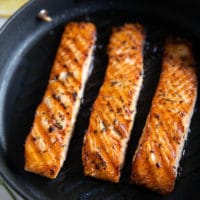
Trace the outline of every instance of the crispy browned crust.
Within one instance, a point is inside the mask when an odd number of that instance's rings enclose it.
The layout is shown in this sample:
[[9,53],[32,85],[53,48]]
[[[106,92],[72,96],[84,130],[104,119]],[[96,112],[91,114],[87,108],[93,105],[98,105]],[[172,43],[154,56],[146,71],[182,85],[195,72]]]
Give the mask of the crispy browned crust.
[[157,90],[153,99],[151,109],[149,114],[136,152],[133,158],[133,160],[131,180],[137,184],[142,185],[152,190],[154,190],[162,194],[168,194],[173,190],[177,173],[177,169],[181,156],[184,143],[186,139],[193,111],[197,94],[197,78],[194,65],[195,65],[190,43],[181,39],[168,39],[165,44],[165,48],[161,75]]
[[65,159],[73,129],[77,112],[80,104],[80,100],[84,87],[91,58],[91,54],[94,46],[96,34],[96,30],[94,25],[90,23],[69,23],[65,28],[57,54],[51,71],[49,83],[42,101],[37,108],[32,128],[25,142],[25,170],[36,173],[49,178],[56,178],[57,175]]
[[114,29],[110,39],[110,42],[108,48],[109,61],[104,82],[101,88],[98,96],[93,106],[90,118],[89,126],[83,142],[82,157],[85,175],[114,182],[118,182],[120,177],[120,172],[124,161],[125,153],[131,130],[136,112],[136,104],[142,83],[143,75],[143,56],[142,54],[144,38],[143,27],[139,24],[127,24],[122,27]]

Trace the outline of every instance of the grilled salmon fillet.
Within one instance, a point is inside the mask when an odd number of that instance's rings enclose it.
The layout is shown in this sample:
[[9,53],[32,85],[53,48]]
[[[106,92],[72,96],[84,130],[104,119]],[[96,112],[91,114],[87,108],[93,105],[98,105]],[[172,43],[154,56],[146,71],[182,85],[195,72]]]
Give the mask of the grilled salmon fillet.
[[90,118],[89,126],[84,138],[82,152],[82,158],[85,175],[91,176],[100,179],[107,180],[113,182],[118,182],[120,177],[120,173],[124,160],[126,150],[136,111],[136,104],[142,84],[143,76],[143,55],[142,55],[144,39],[143,27],[139,24],[127,24],[118,28],[114,28],[108,47],[108,51],[109,61],[103,85],[100,89],[98,96],[93,106]]
[[52,179],[57,176],[64,162],[73,130],[76,118],[80,105],[80,100],[83,94],[85,84],[87,79],[96,37],[96,27],[91,23],[81,23],[70,22],[65,28],[51,72],[48,85],[42,101],[38,107],[35,116],[32,128],[26,139],[25,146],[25,170],[45,176]]
[[161,74],[158,86],[152,102],[152,105],[137,149],[133,159],[131,180],[137,184],[142,185],[150,189],[158,192],[162,194],[168,194],[173,190],[177,174],[177,170],[182,153],[183,148],[189,128],[191,119],[193,112],[197,94],[197,78],[191,44],[186,40],[174,38],[170,38],[166,40]]

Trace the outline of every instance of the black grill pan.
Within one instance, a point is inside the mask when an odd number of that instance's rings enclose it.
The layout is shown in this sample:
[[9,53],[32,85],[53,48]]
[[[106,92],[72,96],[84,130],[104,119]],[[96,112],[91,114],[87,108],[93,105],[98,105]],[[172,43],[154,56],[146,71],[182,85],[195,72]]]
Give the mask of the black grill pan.
[[[153,1],[125,1],[65,0],[36,0],[31,2],[14,15],[0,31],[0,173],[7,183],[25,199],[36,200],[64,199],[75,200],[119,200],[168,199],[172,200],[181,199],[197,199],[200,194],[200,112],[198,99],[192,122],[188,140],[185,147],[185,153],[181,161],[181,166],[174,190],[170,195],[164,197],[155,193],[129,183],[132,156],[135,150],[144,125],[159,78],[162,55],[162,49],[164,38],[169,35],[188,38],[193,43],[198,69],[200,61],[199,49],[200,43],[200,30],[197,18],[189,7],[182,1],[182,9],[179,4],[163,3],[159,4]],[[144,50],[144,62],[145,74],[143,88],[139,99],[138,110],[127,153],[125,165],[122,171],[120,182],[115,184],[83,176],[83,169],[81,159],[81,150],[84,133],[88,126],[88,122],[92,105],[97,95],[103,80],[107,64],[106,46],[113,26],[119,26],[125,23],[133,23],[139,22],[145,25],[146,39]],[[91,74],[85,90],[84,96],[66,161],[57,179],[51,180],[24,171],[24,142],[32,124],[35,110],[44,93],[52,64],[64,26],[68,21],[92,21],[97,25],[98,37]],[[40,9],[47,9],[53,21],[48,23],[35,19]],[[186,15],[183,8],[190,10]]]

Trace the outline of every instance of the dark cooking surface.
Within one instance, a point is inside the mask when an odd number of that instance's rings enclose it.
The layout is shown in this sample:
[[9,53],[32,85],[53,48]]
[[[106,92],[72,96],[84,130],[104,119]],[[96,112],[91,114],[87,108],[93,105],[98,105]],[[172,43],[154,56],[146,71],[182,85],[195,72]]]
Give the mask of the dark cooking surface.
[[[129,184],[130,169],[132,157],[135,150],[149,110],[151,102],[159,77],[162,54],[162,44],[166,35],[179,35],[191,39],[194,44],[195,52],[198,63],[200,63],[199,49],[197,48],[200,43],[193,30],[187,27],[187,22],[184,28],[184,22],[171,18],[160,11],[154,13],[146,10],[140,10],[133,6],[129,6],[125,3],[121,9],[109,3],[105,11],[102,11],[106,6],[100,6],[97,12],[93,14],[93,9],[86,7],[78,12],[73,10],[55,15],[54,23],[48,24],[34,20],[34,28],[30,27],[32,34],[24,35],[24,40],[20,46],[16,42],[16,48],[9,47],[10,57],[0,46],[0,54],[4,56],[0,61],[1,69],[0,78],[4,77],[4,82],[1,78],[0,93],[0,122],[1,126],[0,133],[0,171],[9,182],[22,194],[27,198],[32,199],[82,199],[104,199],[108,200],[115,199],[193,199],[199,195],[200,179],[200,139],[199,135],[200,129],[199,122],[200,118],[199,105],[199,100],[197,103],[191,126],[191,132],[185,150],[185,154],[181,162],[182,168],[173,193],[165,198],[161,196],[142,188]],[[88,125],[91,106],[95,99],[102,83],[107,63],[106,47],[112,26],[119,26],[125,22],[140,22],[144,24],[146,29],[146,41],[144,51],[144,61],[145,75],[143,87],[139,100],[138,106],[138,110],[126,158],[126,162],[123,169],[121,179],[119,184],[114,184],[86,177],[84,177],[81,159],[81,152],[83,135]],[[64,24],[72,20],[92,21],[97,25],[98,33],[98,39],[94,59],[93,70],[86,87],[85,93],[69,150],[67,159],[57,179],[51,180],[23,171],[24,159],[24,140],[30,129],[36,107],[40,101],[46,86],[51,66],[60,38]],[[19,39],[17,34],[21,32],[19,24],[16,29],[16,35],[12,37],[7,37],[7,41],[12,39],[13,44]],[[0,41],[4,45],[7,43],[3,41],[0,36]],[[35,30],[36,27],[40,28],[43,31]],[[12,55],[17,55],[13,59]]]

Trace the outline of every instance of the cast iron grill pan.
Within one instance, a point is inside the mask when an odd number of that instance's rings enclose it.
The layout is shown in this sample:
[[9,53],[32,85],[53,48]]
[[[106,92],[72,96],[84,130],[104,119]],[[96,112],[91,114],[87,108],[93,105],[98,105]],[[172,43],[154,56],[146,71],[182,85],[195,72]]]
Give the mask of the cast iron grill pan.
[[[175,189],[170,195],[163,197],[155,193],[129,183],[130,179],[131,165],[132,157],[137,147],[138,140],[142,132],[155,90],[159,79],[161,64],[163,43],[166,36],[179,36],[187,38],[194,43],[194,50],[197,61],[197,67],[199,67],[199,39],[192,30],[181,22],[180,23],[166,15],[162,15],[160,11],[153,13],[146,8],[143,10],[136,6],[127,3],[117,4],[99,4],[95,6],[96,10],[91,6],[84,6],[77,0],[75,10],[55,14],[54,20],[50,25],[33,19],[36,27],[40,28],[43,31],[33,30],[32,36],[24,46],[18,56],[13,58],[13,62],[9,61],[6,65],[2,67],[1,75],[5,81],[4,86],[2,80],[0,93],[1,99],[1,114],[0,119],[1,126],[0,141],[1,173],[11,186],[15,189],[26,199],[38,199],[47,200],[52,199],[87,200],[156,199],[191,199],[199,195],[200,179],[200,139],[199,135],[200,129],[199,123],[200,121],[199,102],[198,100],[192,122],[188,140],[185,146],[185,153],[181,161],[181,169],[176,182]],[[99,180],[84,176],[81,157],[82,142],[85,130],[87,129],[92,105],[102,84],[108,60],[106,53],[106,49],[113,26],[118,26],[129,23],[140,22],[145,26],[146,38],[146,42],[144,48],[144,81],[137,108],[138,111],[127,151],[125,166],[122,171],[122,175],[119,183],[115,184]],[[48,80],[50,71],[64,26],[69,21],[90,21],[96,24],[98,34],[96,48],[94,55],[94,60],[91,69],[91,74],[87,83],[79,114],[77,120],[72,140],[71,141],[67,158],[59,175],[55,180],[50,180],[24,171],[24,141],[31,127],[35,111],[44,93]],[[11,50],[12,55],[17,54],[18,48],[16,44],[16,49]],[[22,42],[26,42],[25,38]]]

